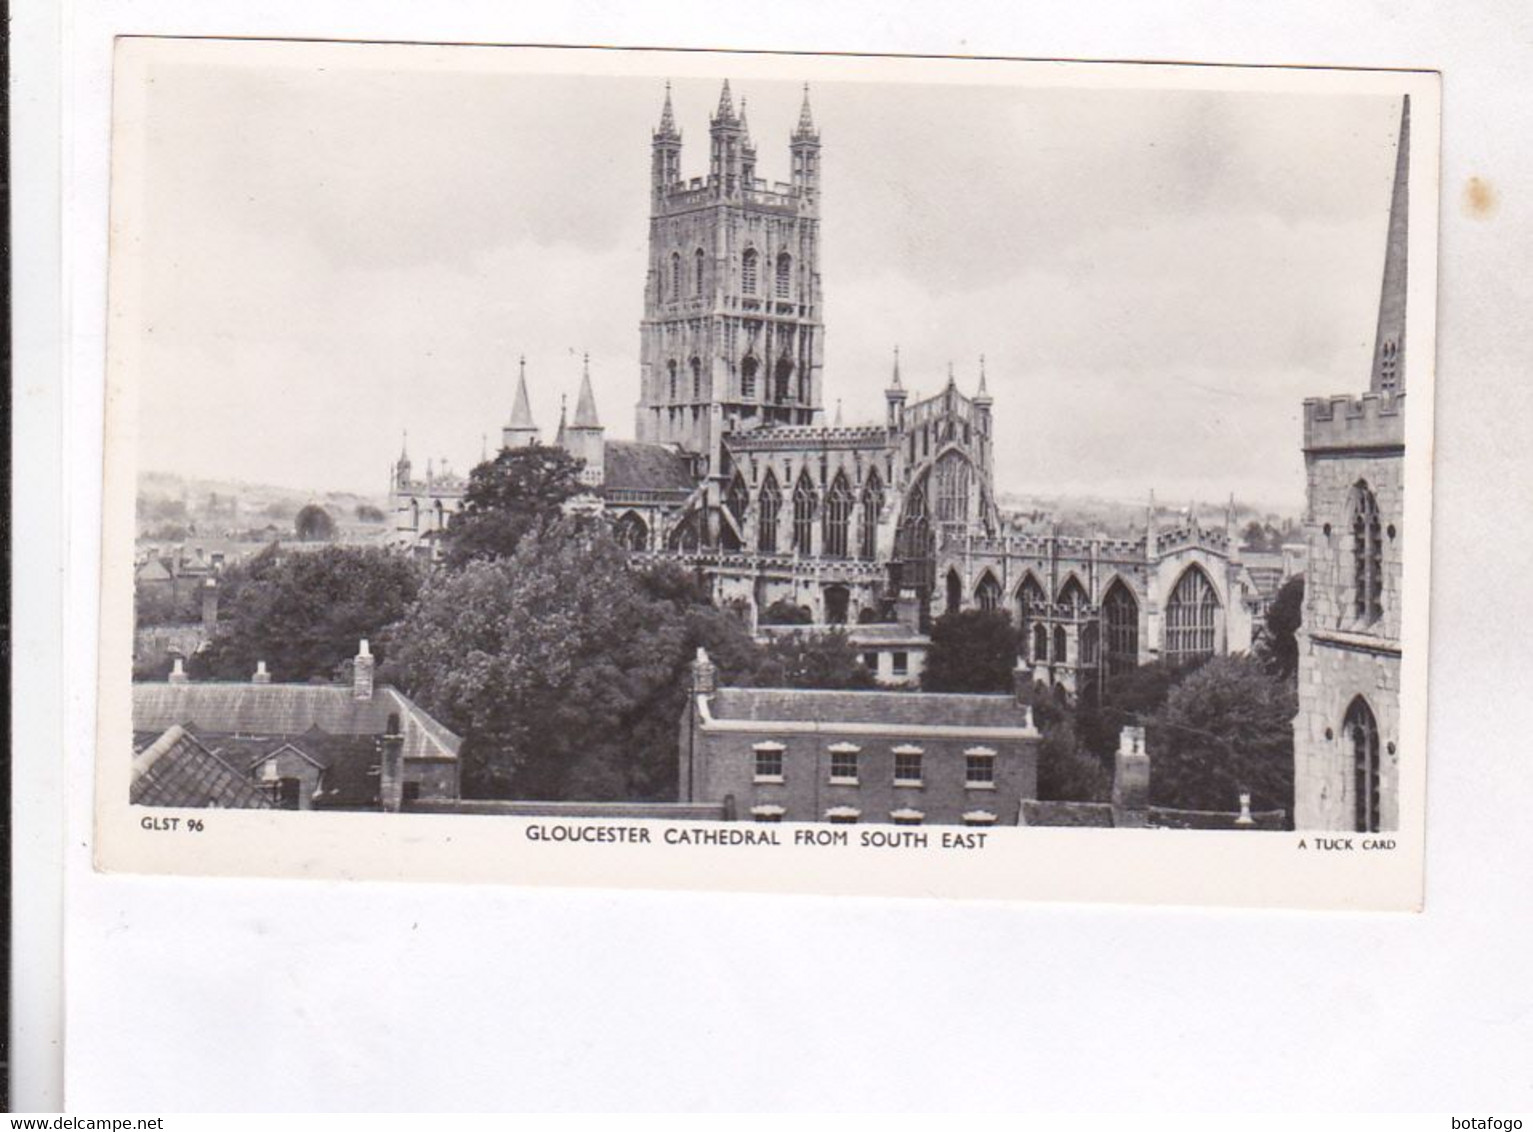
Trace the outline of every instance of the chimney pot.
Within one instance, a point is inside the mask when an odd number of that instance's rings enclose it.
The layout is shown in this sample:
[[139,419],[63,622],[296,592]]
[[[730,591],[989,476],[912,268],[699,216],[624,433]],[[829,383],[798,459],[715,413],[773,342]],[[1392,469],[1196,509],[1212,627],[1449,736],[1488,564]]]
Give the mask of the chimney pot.
[[267,668],[266,662],[263,660],[257,662],[257,667],[251,681],[256,684],[268,684],[272,681]]
[[1254,819],[1251,812],[1251,795],[1246,792],[1239,794],[1240,812],[1235,824],[1242,826],[1254,825]]
[[361,701],[370,700],[373,694],[374,660],[370,652],[368,641],[363,638],[360,642],[359,651],[353,662],[353,687],[354,699]]
[[173,661],[173,668],[168,678],[168,682],[172,684],[184,684],[188,683],[188,678],[184,670],[182,657],[175,657]]

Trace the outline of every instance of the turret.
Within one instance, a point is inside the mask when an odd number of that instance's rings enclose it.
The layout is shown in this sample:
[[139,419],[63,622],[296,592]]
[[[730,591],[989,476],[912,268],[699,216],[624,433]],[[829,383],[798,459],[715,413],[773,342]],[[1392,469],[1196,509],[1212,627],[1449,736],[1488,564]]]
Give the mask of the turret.
[[394,480],[397,487],[401,489],[407,488],[411,482],[412,466],[407,450],[407,430],[402,435],[402,446],[400,455],[394,469]]
[[503,447],[510,448],[526,447],[538,444],[540,440],[539,431],[533,421],[525,378],[525,356],[519,358],[519,372],[512,412],[508,423],[503,430]]
[[799,120],[790,140],[790,149],[792,161],[792,183],[807,205],[813,206],[817,204],[820,172],[819,165],[820,135],[814,124],[810,104],[808,83],[805,83],[803,98]]
[[670,83],[667,82],[663,109],[660,124],[652,134],[652,190],[655,196],[663,195],[666,190],[680,180],[680,166],[682,138],[676,127],[672,104]]
[[728,79],[723,82],[718,108],[710,121],[710,173],[716,192],[724,198],[734,198],[741,188],[743,153],[746,142],[744,127],[740,118],[734,111]]
[[901,382],[899,346],[894,346],[893,371],[890,385],[886,390],[886,398],[888,405],[888,417],[887,426],[890,431],[899,432],[903,427],[903,415],[906,398],[906,392]]
[[746,108],[746,101],[742,96],[740,115],[740,127],[742,132],[741,147],[741,174],[743,189],[750,190],[753,186],[756,176],[757,152],[750,133]]
[[573,418],[566,426],[561,418],[561,446],[573,456],[585,461],[580,476],[581,483],[593,488],[600,488],[604,481],[604,429],[599,420],[590,378],[589,353],[583,356],[581,383]]

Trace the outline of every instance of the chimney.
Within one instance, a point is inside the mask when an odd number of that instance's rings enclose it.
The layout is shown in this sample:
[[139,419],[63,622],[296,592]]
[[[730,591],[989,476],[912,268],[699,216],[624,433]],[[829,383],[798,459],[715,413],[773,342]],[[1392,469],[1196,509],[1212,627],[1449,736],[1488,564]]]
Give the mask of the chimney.
[[1141,726],[1124,726],[1120,734],[1120,745],[1117,752],[1112,797],[1115,825],[1122,827],[1143,827],[1146,823],[1146,814],[1149,804],[1149,785],[1150,763],[1145,746],[1145,728]]
[[373,692],[374,659],[370,652],[368,639],[360,640],[359,651],[353,662],[353,693],[356,700],[371,700]]
[[[1013,683],[1013,690],[1015,701],[1019,706],[1029,706],[1031,702],[1033,683],[1032,673],[1019,657],[1012,673]],[[1031,713],[1029,709],[1029,721],[1031,724]]]
[[183,685],[188,683],[188,677],[185,672],[183,666],[183,659],[178,656],[173,659],[173,668],[168,677],[168,683],[175,685]]
[[218,612],[218,583],[210,576],[204,582],[201,595],[201,608],[202,628],[204,639],[211,640],[216,632]]
[[252,677],[252,684],[265,685],[271,683],[271,677],[267,669],[266,661],[262,660],[257,662],[257,667],[255,672]]
[[716,669],[704,648],[700,646],[697,651],[693,666],[693,690],[695,695],[711,695],[715,692],[717,684],[717,676]]
[[386,730],[379,740],[380,756],[380,807],[386,812],[400,812],[403,800],[403,752],[404,738],[398,713],[389,713]]
[[1234,824],[1238,826],[1251,826],[1255,824],[1251,811],[1251,795],[1247,792],[1243,792],[1239,795],[1240,813]]

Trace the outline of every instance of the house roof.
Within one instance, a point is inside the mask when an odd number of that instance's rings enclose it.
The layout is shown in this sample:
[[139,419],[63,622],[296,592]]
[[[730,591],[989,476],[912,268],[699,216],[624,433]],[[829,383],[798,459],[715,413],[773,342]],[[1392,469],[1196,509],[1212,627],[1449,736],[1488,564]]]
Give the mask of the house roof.
[[693,490],[697,482],[692,473],[690,461],[672,446],[639,442],[617,440],[604,443],[603,485],[610,489],[645,490]]
[[226,761],[208,749],[198,738],[182,727],[173,725],[134,757],[129,798],[133,804],[190,808],[214,806],[225,808],[271,808],[272,800]]
[[1027,728],[1029,711],[1009,695],[951,694],[899,692],[850,692],[791,689],[720,688],[708,701],[714,720],[872,724],[900,731],[917,725],[953,728]]
[[376,736],[385,732],[390,714],[398,714],[405,736],[405,759],[455,759],[462,740],[393,687],[378,687],[369,699],[358,701],[349,685],[318,685],[191,682],[184,684],[142,682],[134,684],[134,731],[161,730],[177,725],[190,725],[205,737],[220,736],[256,739],[294,738],[316,728],[331,736]]

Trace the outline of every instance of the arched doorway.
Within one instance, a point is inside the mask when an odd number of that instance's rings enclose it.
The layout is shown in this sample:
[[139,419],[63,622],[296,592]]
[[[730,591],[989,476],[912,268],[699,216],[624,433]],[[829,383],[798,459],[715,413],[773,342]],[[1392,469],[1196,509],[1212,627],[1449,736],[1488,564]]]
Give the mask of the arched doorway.
[[949,569],[946,580],[946,599],[945,612],[951,615],[960,611],[962,604],[962,593],[963,589],[961,580],[955,570]]

